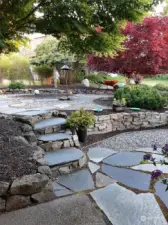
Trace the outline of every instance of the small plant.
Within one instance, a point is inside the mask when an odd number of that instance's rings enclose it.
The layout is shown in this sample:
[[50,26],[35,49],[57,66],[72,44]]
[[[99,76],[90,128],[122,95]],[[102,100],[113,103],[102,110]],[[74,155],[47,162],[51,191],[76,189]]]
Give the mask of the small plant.
[[167,104],[167,98],[158,93],[159,92],[155,89],[147,86],[137,85],[129,85],[131,86],[126,86],[117,90],[114,96],[117,100],[124,98],[127,100],[127,106],[130,107],[135,107],[147,109],[159,109],[165,107]]
[[149,161],[147,160],[143,160],[139,163],[142,164],[149,164]]
[[146,160],[151,160],[152,159],[152,155],[151,154],[147,154],[143,156],[143,159]]
[[163,84],[157,84],[153,87],[157,90],[160,91],[168,91],[168,87]]
[[24,89],[25,88],[24,84],[19,82],[14,82],[16,83],[12,83],[7,87],[10,89]]
[[155,170],[154,172],[153,170],[151,177],[152,179],[156,179],[160,177],[161,175],[162,177],[163,172],[159,170]]
[[70,116],[68,116],[66,121],[68,126],[71,128],[80,129],[86,129],[93,125],[95,121],[95,118],[93,113],[85,111],[82,107],[79,111],[76,111],[72,112]]
[[88,128],[93,125],[94,125],[95,121],[95,118],[93,113],[85,111],[82,107],[79,111],[76,111],[72,112],[70,116],[69,115],[66,121],[67,122],[67,126],[73,130],[75,129],[77,132],[79,139],[79,141],[84,142],[86,141],[87,135],[87,128]]
[[113,105],[118,106],[125,106],[126,104],[126,99],[124,98],[118,100],[115,98],[114,97],[113,104]]

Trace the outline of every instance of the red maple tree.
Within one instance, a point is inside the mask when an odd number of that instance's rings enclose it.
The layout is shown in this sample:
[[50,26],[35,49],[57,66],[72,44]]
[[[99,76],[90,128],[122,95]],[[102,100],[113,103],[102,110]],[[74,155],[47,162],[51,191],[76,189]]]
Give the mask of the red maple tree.
[[128,22],[125,28],[120,31],[127,37],[124,43],[125,51],[123,52],[119,52],[118,56],[115,58],[108,57],[108,58],[103,57],[99,57],[92,55],[88,57],[88,66],[95,70],[111,72],[119,72],[128,75],[128,76],[133,73],[135,74],[152,75],[164,73],[168,73],[168,16],[163,17],[150,17],[146,18],[140,23],[135,24]]

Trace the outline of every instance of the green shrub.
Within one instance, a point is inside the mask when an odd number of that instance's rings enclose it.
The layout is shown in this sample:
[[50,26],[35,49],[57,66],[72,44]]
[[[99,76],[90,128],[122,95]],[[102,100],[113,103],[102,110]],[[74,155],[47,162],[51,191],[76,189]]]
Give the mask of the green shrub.
[[12,83],[7,87],[10,89],[24,89],[25,88],[24,84],[19,82],[14,82],[16,83]]
[[76,111],[72,112],[70,116],[68,116],[66,123],[67,121],[67,127],[78,129],[83,129],[88,128],[88,127],[93,125],[95,121],[95,118],[93,113],[85,111],[83,108],[78,111]]
[[84,73],[80,72],[79,72],[76,78],[76,82],[79,83],[81,83],[84,79]]
[[159,109],[164,107],[167,103],[167,98],[158,93],[158,91],[154,88],[153,88],[146,86],[136,85],[132,85],[130,86],[126,86],[122,88],[118,89],[114,96],[116,99],[120,99],[125,98],[127,103],[127,106],[130,107],[137,107],[147,109]]
[[15,53],[10,53],[12,54],[1,54],[0,57],[0,77],[3,78],[8,79],[13,81],[17,80],[28,79],[30,78],[30,66],[28,58],[27,58]]
[[36,66],[34,67],[34,71],[38,73],[39,76],[47,78],[48,77],[52,76],[53,72],[53,68],[49,66],[44,64],[45,65]]
[[163,84],[157,84],[153,87],[156,89],[160,91],[168,91],[168,87]]
[[94,74],[90,74],[88,77],[89,81],[93,84],[99,85],[99,86],[103,85],[105,80],[112,80],[112,77],[109,76],[104,74],[100,74],[96,75]]

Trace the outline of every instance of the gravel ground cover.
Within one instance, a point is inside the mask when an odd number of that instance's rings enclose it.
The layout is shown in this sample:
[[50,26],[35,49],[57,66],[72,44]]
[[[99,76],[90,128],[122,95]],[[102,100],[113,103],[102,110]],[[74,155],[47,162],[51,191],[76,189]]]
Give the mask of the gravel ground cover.
[[151,129],[153,130],[136,131],[128,132],[116,135],[107,139],[103,140],[99,145],[100,147],[100,145],[104,147],[109,147],[116,151],[133,151],[137,148],[144,147],[151,147],[152,144],[157,143],[161,147],[167,143],[168,143],[168,129]]

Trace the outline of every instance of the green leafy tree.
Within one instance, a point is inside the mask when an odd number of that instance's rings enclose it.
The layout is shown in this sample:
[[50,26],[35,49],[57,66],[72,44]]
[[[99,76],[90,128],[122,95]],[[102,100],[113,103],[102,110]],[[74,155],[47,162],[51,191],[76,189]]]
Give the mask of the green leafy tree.
[[152,8],[152,6],[161,1],[157,0],[121,0],[123,1],[115,0],[93,0],[95,1],[87,0],[54,0],[40,8],[41,12],[43,12],[43,17],[39,18],[37,22],[37,28],[40,32],[53,35],[61,39],[61,43],[63,47],[73,53],[79,56],[89,53],[115,54],[117,50],[121,47],[120,43],[123,41],[123,37],[120,32],[121,25],[124,25],[125,20],[134,21],[140,20],[145,13]]
[[11,53],[13,54],[1,54],[0,57],[0,78],[3,79],[3,78],[8,79],[13,81],[16,80],[30,79],[30,73],[29,64],[29,60],[26,58],[15,53]]
[[[134,21],[138,20],[149,10],[161,0],[93,0],[50,0],[24,0],[20,1],[14,0],[0,0],[0,51],[13,49],[17,46],[12,41],[20,41],[23,37],[23,33],[28,33],[36,30],[46,34],[51,34],[62,39],[62,45],[68,47],[71,52],[75,52],[77,55],[81,55],[92,52],[96,52],[114,54],[120,45],[123,38],[120,33],[120,27],[124,22],[125,20]],[[38,18],[35,14],[37,11],[42,13],[43,16]],[[96,29],[100,27],[101,31]]]

